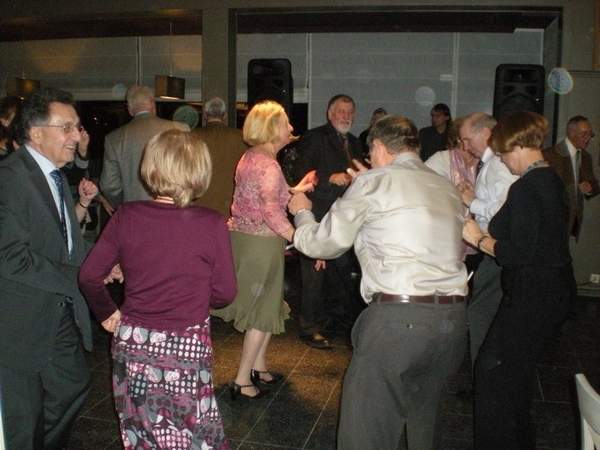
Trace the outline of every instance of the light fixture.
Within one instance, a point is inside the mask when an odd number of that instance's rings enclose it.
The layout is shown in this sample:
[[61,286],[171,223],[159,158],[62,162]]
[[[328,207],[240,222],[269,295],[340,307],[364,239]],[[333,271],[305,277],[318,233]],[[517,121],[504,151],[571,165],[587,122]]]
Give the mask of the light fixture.
[[[23,56],[22,67],[22,73],[21,77],[13,77],[7,79],[6,88],[6,96],[15,96],[20,98],[24,98],[28,94],[40,88],[40,80],[27,79],[25,76],[25,54],[24,47],[21,52]],[[24,46],[24,33],[23,35],[23,48]]]
[[185,79],[172,76],[172,22],[170,22],[169,47],[169,75],[155,75],[155,96],[158,97],[168,99],[185,99]]

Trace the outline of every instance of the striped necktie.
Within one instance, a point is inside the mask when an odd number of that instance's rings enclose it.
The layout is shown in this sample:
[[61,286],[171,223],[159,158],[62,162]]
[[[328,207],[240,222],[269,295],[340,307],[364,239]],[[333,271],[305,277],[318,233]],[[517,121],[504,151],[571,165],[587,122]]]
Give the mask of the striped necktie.
[[65,210],[65,205],[63,189],[63,181],[62,176],[59,170],[56,169],[49,173],[55,183],[58,190],[59,198],[59,211],[62,229],[63,238],[68,249],[69,249],[68,238],[68,233],[66,221]]

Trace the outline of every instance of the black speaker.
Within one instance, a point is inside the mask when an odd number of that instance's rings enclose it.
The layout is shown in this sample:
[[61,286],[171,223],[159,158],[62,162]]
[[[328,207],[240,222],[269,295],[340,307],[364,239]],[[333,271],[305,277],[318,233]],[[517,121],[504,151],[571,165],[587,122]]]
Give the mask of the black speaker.
[[251,59],[248,64],[247,90],[248,92],[248,105],[249,109],[255,104],[264,100],[272,100],[281,104],[289,117],[291,113],[293,100],[293,83],[291,63],[288,59],[277,58],[275,59]]
[[545,81],[545,70],[543,66],[531,64],[501,64],[496,69],[493,111],[494,118],[499,119],[516,110],[522,110],[533,111],[543,116],[544,103]]

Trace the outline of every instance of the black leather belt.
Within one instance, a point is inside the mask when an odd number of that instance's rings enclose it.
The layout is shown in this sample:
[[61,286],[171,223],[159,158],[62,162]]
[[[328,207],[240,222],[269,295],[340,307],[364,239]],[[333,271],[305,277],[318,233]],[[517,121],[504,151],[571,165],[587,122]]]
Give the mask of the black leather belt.
[[448,296],[433,295],[427,296],[399,295],[380,293],[375,293],[373,296],[373,301],[384,303],[396,303],[407,304],[412,302],[416,303],[437,304],[456,304],[465,302],[465,297],[456,295]]

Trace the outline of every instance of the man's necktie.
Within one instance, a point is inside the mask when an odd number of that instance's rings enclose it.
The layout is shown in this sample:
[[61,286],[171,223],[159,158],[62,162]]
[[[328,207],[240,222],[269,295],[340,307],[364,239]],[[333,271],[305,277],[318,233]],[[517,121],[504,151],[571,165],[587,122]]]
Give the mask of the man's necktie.
[[63,237],[68,250],[69,249],[68,238],[68,234],[66,221],[65,210],[65,206],[63,190],[63,183],[62,176],[59,170],[56,169],[49,173],[55,183],[58,190],[59,198],[59,210],[62,229]]
[[340,133],[340,137],[342,141],[342,147],[346,157],[347,158],[348,168],[351,168],[355,170],[358,170],[352,160],[353,158],[349,141],[347,136],[345,135],[341,135]]
[[479,173],[481,169],[484,164],[483,160],[480,160],[477,165],[477,173]]
[[579,188],[580,177],[581,163],[581,150],[577,149],[575,157],[575,166],[574,181],[575,187],[576,199],[579,205],[583,205],[583,195]]

